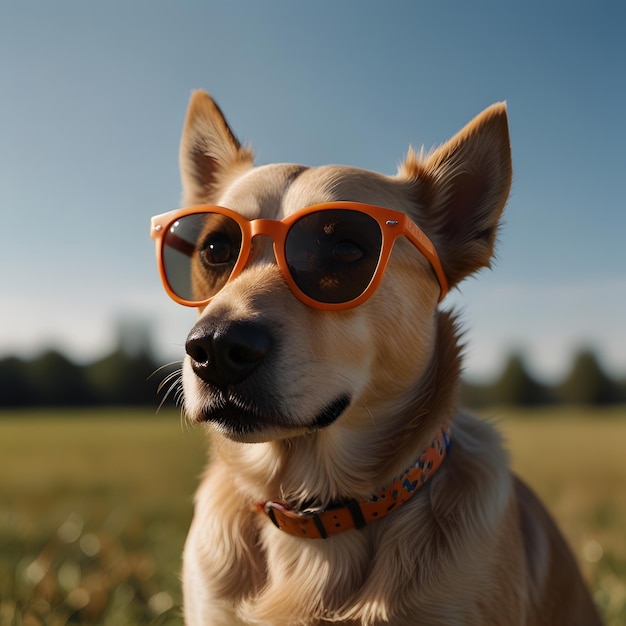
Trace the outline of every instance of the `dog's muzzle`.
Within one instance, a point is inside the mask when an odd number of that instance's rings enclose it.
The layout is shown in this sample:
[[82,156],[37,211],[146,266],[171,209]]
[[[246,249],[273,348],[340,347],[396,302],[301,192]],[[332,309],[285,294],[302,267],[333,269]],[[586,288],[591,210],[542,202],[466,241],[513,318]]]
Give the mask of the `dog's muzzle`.
[[345,392],[313,404],[311,413],[295,417],[290,407],[283,404],[275,387],[276,383],[275,361],[279,351],[277,346],[278,342],[267,326],[252,321],[232,321],[206,317],[199,319],[190,332],[186,342],[186,350],[193,373],[202,384],[192,395],[194,399],[188,408],[191,421],[196,423],[209,422],[217,426],[226,435],[236,440],[264,440],[268,432],[285,434],[290,432],[326,428],[336,421],[350,405],[351,397]]

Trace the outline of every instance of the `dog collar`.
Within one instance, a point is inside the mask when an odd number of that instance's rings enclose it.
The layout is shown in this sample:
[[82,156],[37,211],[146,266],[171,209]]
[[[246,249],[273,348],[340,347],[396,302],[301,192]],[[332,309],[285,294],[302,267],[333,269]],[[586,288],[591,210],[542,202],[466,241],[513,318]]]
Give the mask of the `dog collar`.
[[257,503],[257,509],[269,517],[276,527],[292,535],[305,538],[322,539],[352,529],[359,529],[372,522],[382,518],[410,499],[418,489],[424,485],[435,473],[444,459],[450,446],[451,436],[450,426],[445,425],[428,448],[420,456],[417,461],[389,486],[374,494],[365,502],[351,500],[341,505],[318,512],[303,512],[290,509],[284,502],[270,501]]

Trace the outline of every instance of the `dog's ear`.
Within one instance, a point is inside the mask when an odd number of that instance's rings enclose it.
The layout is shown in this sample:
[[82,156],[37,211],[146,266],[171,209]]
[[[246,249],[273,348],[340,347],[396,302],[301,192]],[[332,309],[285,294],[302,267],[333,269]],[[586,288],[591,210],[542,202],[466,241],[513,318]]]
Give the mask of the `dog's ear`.
[[450,140],[425,157],[418,157],[411,149],[399,171],[399,177],[409,181],[417,195],[424,228],[434,241],[451,286],[459,282],[468,275],[482,267],[488,267],[493,254],[498,224],[510,190],[512,170],[506,106],[503,102],[487,108]]
[[254,158],[251,149],[242,146],[230,128],[217,104],[206,92],[200,90],[193,92],[188,108],[180,146],[180,166],[183,190],[183,203],[186,205],[215,202],[220,190],[229,179],[236,174],[252,167]]

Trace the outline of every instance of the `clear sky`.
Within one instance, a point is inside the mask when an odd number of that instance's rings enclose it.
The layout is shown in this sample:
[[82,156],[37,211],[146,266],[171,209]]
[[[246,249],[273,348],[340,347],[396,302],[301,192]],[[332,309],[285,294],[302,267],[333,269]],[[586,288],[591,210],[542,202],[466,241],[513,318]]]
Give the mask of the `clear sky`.
[[254,146],[259,163],[291,161],[306,164],[345,163],[392,174],[410,144],[430,148],[446,140],[486,106],[499,99],[508,101],[515,175],[494,269],[469,280],[445,302],[461,308],[468,331],[467,373],[477,378],[495,373],[511,350],[520,349],[537,373],[556,378],[564,374],[574,351],[581,345],[595,347],[607,368],[626,375],[626,209],[624,201],[626,126],[626,4],[617,1],[535,0],[525,1],[318,0],[311,2],[264,0],[115,0],[104,2],[25,0],[0,3],[0,354],[32,355],[53,346],[78,359],[93,359],[112,347],[114,322],[126,318],[150,320],[164,360],[179,358],[195,312],[173,304],[161,290],[148,231],[150,216],[179,206],[178,143],[190,90],[203,87],[217,99],[238,136]]

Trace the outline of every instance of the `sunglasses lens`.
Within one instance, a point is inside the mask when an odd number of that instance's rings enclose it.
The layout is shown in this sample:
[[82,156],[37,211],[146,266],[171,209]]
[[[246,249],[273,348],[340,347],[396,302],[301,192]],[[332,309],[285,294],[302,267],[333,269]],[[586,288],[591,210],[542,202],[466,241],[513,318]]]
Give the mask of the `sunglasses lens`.
[[238,223],[231,218],[218,213],[199,213],[182,217],[171,224],[164,235],[162,256],[166,276],[170,289],[179,297],[190,302],[204,301],[216,294],[228,281],[241,251],[242,234]]
[[382,233],[377,221],[367,214],[352,210],[332,209],[308,214],[294,223],[287,234],[285,245],[285,255],[291,276],[301,291],[311,298],[323,303],[345,303],[354,300],[366,290],[374,275],[379,261],[382,244]]

